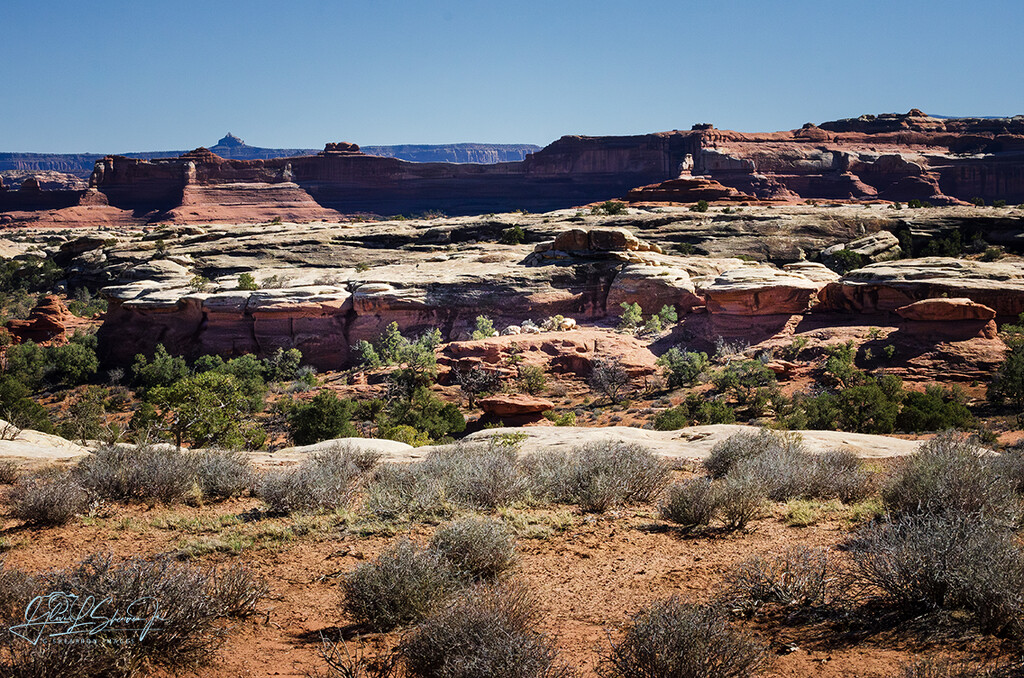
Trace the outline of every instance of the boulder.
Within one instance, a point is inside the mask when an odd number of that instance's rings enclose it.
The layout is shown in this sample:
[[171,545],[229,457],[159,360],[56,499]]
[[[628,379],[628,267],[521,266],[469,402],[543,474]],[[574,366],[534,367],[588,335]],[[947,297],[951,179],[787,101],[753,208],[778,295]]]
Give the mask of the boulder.
[[530,415],[539,414],[554,407],[554,403],[547,399],[525,394],[498,394],[483,398],[478,401],[481,408],[486,414],[497,417]]
[[992,308],[975,302],[968,298],[933,298],[919,301],[896,309],[896,313],[904,319],[914,321],[930,321],[949,322],[972,321],[991,321],[997,316]]

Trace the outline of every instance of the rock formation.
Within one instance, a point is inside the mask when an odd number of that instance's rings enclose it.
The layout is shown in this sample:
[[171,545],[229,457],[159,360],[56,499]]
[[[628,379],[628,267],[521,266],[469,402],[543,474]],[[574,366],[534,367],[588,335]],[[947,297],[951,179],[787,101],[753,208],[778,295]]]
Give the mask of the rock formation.
[[[262,220],[275,204],[289,209],[288,217],[307,221],[341,214],[370,213],[386,214],[440,211],[449,214],[477,214],[523,209],[542,212],[625,196],[637,203],[730,200],[927,200],[935,204],[963,204],[973,198],[1024,202],[1024,117],[989,119],[939,119],[912,112],[906,115],[870,116],[775,133],[738,133],[701,125],[692,130],[619,137],[566,136],[518,161],[487,164],[418,163],[371,155],[348,143],[329,143],[323,152],[286,158],[228,159],[240,146],[228,136],[213,150],[201,149],[172,158],[152,159],[107,156],[98,160],[89,184],[112,207],[130,213],[133,219],[199,223],[214,221],[241,223]],[[13,199],[9,190],[0,201],[0,211],[49,211],[84,204],[88,191],[55,191],[53,196]],[[89,194],[92,204],[104,202]]]
[[16,343],[27,341],[32,341],[36,343],[63,343],[67,341],[68,325],[74,323],[75,318],[60,299],[53,295],[46,295],[32,310],[28,318],[24,320],[10,320],[6,325],[7,330]]

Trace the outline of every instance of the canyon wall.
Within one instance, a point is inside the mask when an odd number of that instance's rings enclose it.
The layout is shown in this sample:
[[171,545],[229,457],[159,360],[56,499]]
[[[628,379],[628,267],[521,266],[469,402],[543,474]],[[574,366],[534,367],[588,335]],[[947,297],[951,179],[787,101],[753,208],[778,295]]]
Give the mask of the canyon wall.
[[[692,202],[706,198],[730,201],[877,200],[926,200],[939,205],[962,204],[975,198],[1024,203],[1024,116],[999,119],[935,119],[915,110],[903,115],[865,116],[785,132],[741,133],[700,125],[691,130],[618,137],[566,136],[520,161],[486,164],[418,163],[363,153],[355,144],[329,144],[321,153],[286,158],[228,159],[241,144],[238,139],[164,160],[107,156],[97,161],[89,183],[94,193],[80,192],[77,197],[129,212],[139,220],[189,222],[253,222],[264,218],[280,203],[289,205],[288,217],[307,221],[350,213],[405,214],[438,211],[456,216],[517,210],[550,211],[624,196],[631,202]],[[0,211],[50,210],[76,201],[74,191],[58,199],[37,196],[37,205],[23,196],[14,199],[9,191],[0,194]],[[194,187],[218,187],[217,191],[196,191]]]

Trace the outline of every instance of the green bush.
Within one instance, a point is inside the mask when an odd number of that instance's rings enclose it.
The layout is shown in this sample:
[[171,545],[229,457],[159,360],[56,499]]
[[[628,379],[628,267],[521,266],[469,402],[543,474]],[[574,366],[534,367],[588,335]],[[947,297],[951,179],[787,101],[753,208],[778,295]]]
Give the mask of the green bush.
[[508,245],[517,245],[522,244],[525,240],[525,232],[520,226],[516,225],[503,230],[499,241],[501,244]]
[[705,200],[698,200],[694,205],[690,207],[690,211],[694,212],[703,213],[708,211],[709,207],[709,203]]
[[237,287],[239,290],[252,291],[259,289],[259,287],[255,280],[254,276],[248,272],[239,274],[237,282]]
[[698,383],[702,374],[708,369],[710,362],[706,353],[700,352],[694,352],[672,348],[657,359],[657,364],[665,370],[667,380],[667,384],[670,389],[675,389],[694,385]]
[[864,257],[855,251],[844,248],[831,253],[827,261],[829,268],[842,276],[849,272],[863,267],[869,261]]
[[356,407],[352,401],[339,399],[333,391],[321,390],[311,401],[294,403],[288,410],[287,421],[290,435],[295,445],[308,445],[328,439],[358,437],[358,432],[351,422]]
[[756,400],[759,389],[776,386],[777,381],[775,373],[759,360],[747,360],[731,363],[711,377],[717,392],[732,394],[740,405],[753,404]]
[[966,429],[976,425],[976,419],[959,399],[956,394],[937,385],[929,385],[923,393],[914,391],[907,392],[896,420],[896,429],[905,432],[943,431],[949,429]]
[[189,442],[193,447],[215,446],[252,449],[262,445],[267,435],[251,415],[262,402],[263,390],[254,390],[251,382],[241,380],[230,374],[210,371],[184,378],[170,386],[154,388],[146,397],[158,408],[160,424],[173,438],[177,447]]
[[137,385],[143,389],[170,386],[190,375],[188,365],[182,357],[171,357],[163,344],[157,344],[152,360],[147,360],[143,354],[136,354],[132,369],[133,376]]
[[701,394],[691,393],[685,400],[677,406],[656,414],[652,421],[653,427],[657,430],[675,430],[695,425],[726,424],[735,423],[736,419],[735,412],[725,401],[714,399],[709,399]]
[[642,309],[638,303],[632,303],[622,302],[620,305],[623,310],[618,327],[618,329],[625,331],[634,331],[642,324]]
[[594,214],[603,214],[611,216],[620,215],[626,213],[626,205],[621,202],[613,200],[608,200],[592,208],[591,212]]
[[475,323],[475,328],[472,334],[472,340],[479,340],[497,336],[497,333],[491,320],[491,319],[485,316],[477,316]]

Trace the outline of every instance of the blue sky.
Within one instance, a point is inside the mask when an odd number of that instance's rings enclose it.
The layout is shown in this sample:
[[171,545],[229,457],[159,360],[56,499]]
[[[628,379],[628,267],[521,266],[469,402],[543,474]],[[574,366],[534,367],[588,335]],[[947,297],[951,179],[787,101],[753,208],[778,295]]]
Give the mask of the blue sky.
[[212,144],[228,130],[259,147],[316,148],[331,140],[371,144],[477,142],[546,144],[564,134],[628,134],[687,128],[700,121],[743,131],[777,130],[865,113],[904,112],[913,107],[943,115],[1008,115],[1023,113],[1024,2],[985,0],[815,0],[589,1],[264,0],[95,0],[4,0],[0,6],[0,151],[101,152],[185,149]]

